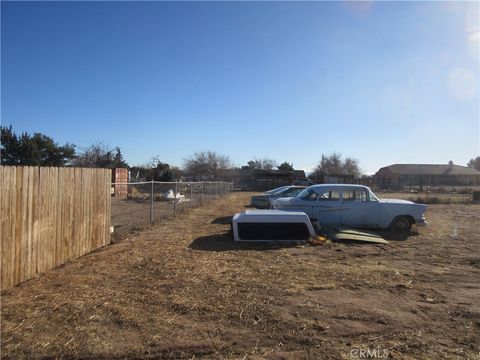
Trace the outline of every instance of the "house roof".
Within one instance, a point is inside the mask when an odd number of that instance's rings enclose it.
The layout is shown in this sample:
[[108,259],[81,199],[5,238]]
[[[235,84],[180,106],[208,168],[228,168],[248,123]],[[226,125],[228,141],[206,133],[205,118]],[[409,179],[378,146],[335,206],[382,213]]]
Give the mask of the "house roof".
[[255,170],[254,171],[254,175],[255,177],[274,178],[287,178],[291,175],[289,171],[269,170],[257,169]]
[[443,164],[394,164],[389,166],[381,168],[379,171],[383,169],[388,169],[395,174],[400,175],[475,175],[480,176],[480,171],[469,167],[457,165]]
[[293,174],[294,178],[306,178],[306,175],[304,170],[293,170]]

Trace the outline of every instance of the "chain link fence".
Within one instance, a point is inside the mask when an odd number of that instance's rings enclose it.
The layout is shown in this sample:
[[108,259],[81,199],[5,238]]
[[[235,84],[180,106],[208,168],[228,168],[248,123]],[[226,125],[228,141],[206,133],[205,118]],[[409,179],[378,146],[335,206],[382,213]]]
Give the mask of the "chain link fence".
[[232,191],[233,187],[232,183],[226,182],[162,182],[153,181],[149,182],[123,183],[112,183],[112,196],[111,201],[112,213],[111,224],[114,231],[112,235],[113,239],[117,239],[129,233],[140,230],[146,225],[157,221],[163,218],[177,214],[188,208],[197,207],[215,200],[224,195]]

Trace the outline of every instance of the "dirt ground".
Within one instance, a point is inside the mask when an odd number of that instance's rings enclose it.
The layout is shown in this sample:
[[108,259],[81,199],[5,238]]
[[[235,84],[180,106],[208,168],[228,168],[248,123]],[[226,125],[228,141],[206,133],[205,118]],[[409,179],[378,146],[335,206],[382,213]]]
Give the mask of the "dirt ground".
[[[112,212],[111,223],[115,230],[112,236],[115,241],[125,238],[128,234],[137,233],[142,230],[145,226],[150,224],[151,201],[149,197],[134,198],[111,197]],[[156,193],[154,197],[156,199],[153,203],[152,216],[154,223],[174,214],[174,211],[180,213],[187,209],[200,206],[203,204],[216,200],[219,196],[206,196],[202,199],[201,194],[193,194],[192,198],[188,195],[184,201],[177,203],[176,210],[172,201],[159,201],[160,194]]]
[[248,204],[250,193],[233,193],[203,207],[187,210],[180,216],[166,219],[155,226],[125,240],[80,258],[3,293],[1,308],[1,345],[3,358],[127,359],[149,358],[310,359],[345,359],[373,357],[403,359],[480,359],[480,247],[479,243],[480,205],[466,204],[430,205],[426,215],[429,226],[407,237],[396,237],[383,233],[392,240],[388,245],[365,244],[359,245],[332,243],[321,246],[299,246],[285,247],[237,244],[230,239],[229,218]]

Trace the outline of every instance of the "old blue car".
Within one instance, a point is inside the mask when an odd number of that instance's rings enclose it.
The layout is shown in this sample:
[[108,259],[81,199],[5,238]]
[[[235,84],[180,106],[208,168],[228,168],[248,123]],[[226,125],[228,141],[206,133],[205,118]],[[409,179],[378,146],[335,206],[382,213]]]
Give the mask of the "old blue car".
[[424,215],[427,205],[417,204],[407,200],[379,199],[367,186],[348,184],[322,184],[308,187],[295,197],[279,198],[271,201],[272,208],[289,211],[301,211],[306,213],[314,223],[320,226],[344,226],[362,228],[372,228],[385,229],[390,228],[395,231],[405,232],[410,231],[412,225],[425,226],[426,222]]

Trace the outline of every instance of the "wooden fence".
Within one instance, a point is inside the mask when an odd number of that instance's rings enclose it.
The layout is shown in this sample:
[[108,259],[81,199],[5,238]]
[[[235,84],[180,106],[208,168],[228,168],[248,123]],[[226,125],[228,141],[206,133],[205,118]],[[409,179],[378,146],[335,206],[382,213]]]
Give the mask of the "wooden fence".
[[109,243],[111,208],[110,190],[111,170],[105,169],[12,166],[0,166],[0,220],[1,252],[1,289],[4,290],[46,271]]

